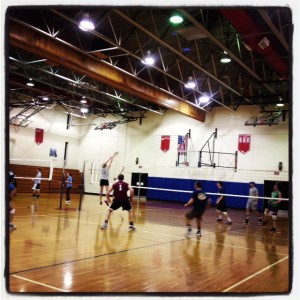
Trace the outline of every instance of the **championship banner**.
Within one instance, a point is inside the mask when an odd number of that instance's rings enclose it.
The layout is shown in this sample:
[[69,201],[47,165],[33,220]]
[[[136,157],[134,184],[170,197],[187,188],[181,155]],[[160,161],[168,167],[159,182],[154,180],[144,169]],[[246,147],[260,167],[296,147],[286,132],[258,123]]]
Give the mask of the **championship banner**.
[[238,151],[239,151],[244,154],[248,152],[249,150],[250,152],[250,148],[251,136],[248,134],[241,134],[240,136],[239,134],[238,145]]
[[35,141],[38,145],[42,143],[43,141],[44,130],[39,128],[36,128],[35,135]]
[[165,152],[169,150],[170,146],[170,136],[163,135],[162,137],[161,135],[161,150]]

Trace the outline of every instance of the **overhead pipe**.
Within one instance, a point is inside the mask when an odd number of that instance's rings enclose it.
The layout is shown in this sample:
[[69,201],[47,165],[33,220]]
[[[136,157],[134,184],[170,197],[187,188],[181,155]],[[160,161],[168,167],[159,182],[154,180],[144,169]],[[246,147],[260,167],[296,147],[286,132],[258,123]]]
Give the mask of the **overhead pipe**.
[[266,36],[263,29],[260,25],[256,23],[255,19],[245,10],[233,9],[221,9],[220,11],[223,16],[229,21],[236,30],[240,33],[248,47],[265,57],[266,61],[270,64],[281,79],[287,79],[289,71],[288,64],[283,58],[282,59],[274,46],[273,46],[271,42],[263,49],[258,45]]
[[9,42],[13,45],[50,60],[77,72],[88,76],[113,87],[120,90],[136,96],[163,107],[174,110],[182,114],[203,122],[205,121],[205,112],[192,104],[184,101],[149,85],[128,74],[117,69],[106,63],[81,52],[77,49],[66,44],[48,35],[43,33],[29,25],[21,24],[15,20],[10,20],[9,27]]

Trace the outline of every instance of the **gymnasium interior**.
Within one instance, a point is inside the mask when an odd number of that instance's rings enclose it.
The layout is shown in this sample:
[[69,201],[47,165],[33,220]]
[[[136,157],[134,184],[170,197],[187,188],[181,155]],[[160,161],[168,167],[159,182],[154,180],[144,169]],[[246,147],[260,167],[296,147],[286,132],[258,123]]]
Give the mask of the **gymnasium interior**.
[[[82,296],[257,296],[274,295],[288,297],[294,288],[293,221],[292,175],[293,97],[292,77],[294,13],[289,6],[252,7],[148,6],[52,5],[32,6],[8,6],[5,12],[5,146],[5,173],[14,172],[17,183],[16,193],[12,200],[15,209],[13,230],[8,227],[8,179],[5,175],[5,228],[4,289],[9,297]],[[134,190],[133,208],[136,231],[128,232],[128,212],[120,209],[113,212],[107,230],[100,230],[109,209],[105,203],[99,204],[99,186],[102,165],[110,159],[109,182],[111,187],[121,172]],[[186,237],[185,215],[191,208],[184,207],[191,197],[195,181],[200,181],[211,201],[202,218],[202,237],[196,236],[196,221],[192,221],[192,237]],[[270,231],[275,215],[267,214],[268,224],[257,224],[257,217],[251,211],[248,224],[244,222],[250,182],[254,182],[258,192],[258,212],[263,216],[276,184],[282,194],[276,219],[277,231]],[[217,184],[221,180],[232,225],[217,221],[216,204],[219,195]],[[38,168],[42,169],[42,179],[39,200],[32,198],[32,187]],[[66,203],[66,172],[72,173],[71,203]]]

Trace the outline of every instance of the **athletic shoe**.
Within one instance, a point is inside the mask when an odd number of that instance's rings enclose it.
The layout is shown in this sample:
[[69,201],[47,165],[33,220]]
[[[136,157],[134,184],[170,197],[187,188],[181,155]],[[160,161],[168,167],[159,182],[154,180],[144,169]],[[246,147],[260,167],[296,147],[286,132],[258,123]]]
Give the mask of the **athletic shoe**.
[[33,193],[32,198],[36,198],[38,197],[34,194]]
[[109,202],[110,201],[106,200],[104,201],[107,206],[109,206]]
[[17,228],[13,223],[10,223],[9,225],[9,229],[14,230]]
[[108,225],[109,224],[105,223],[101,226],[101,229],[107,229]]
[[135,231],[137,229],[133,226],[135,225],[130,225],[129,227],[129,231]]
[[193,230],[188,230],[185,235],[187,237],[191,237],[192,231]]
[[201,232],[201,230],[199,230],[196,232],[196,236],[199,237],[202,235]]
[[223,220],[224,219],[219,219],[219,218],[215,221],[218,222],[222,222]]
[[270,231],[275,232],[277,231],[276,228],[272,227],[270,230]]
[[263,223],[262,219],[259,219],[258,221],[258,225],[262,225]]
[[266,221],[263,221],[263,226],[267,224],[268,222],[268,220],[264,220]]
[[232,221],[228,221],[224,224],[231,225],[232,225]]
[[65,203],[67,204],[71,204],[71,201],[70,200],[66,200]]
[[245,219],[243,223],[246,224],[248,224],[249,223],[249,219]]
[[102,205],[102,201],[101,200],[99,204]]

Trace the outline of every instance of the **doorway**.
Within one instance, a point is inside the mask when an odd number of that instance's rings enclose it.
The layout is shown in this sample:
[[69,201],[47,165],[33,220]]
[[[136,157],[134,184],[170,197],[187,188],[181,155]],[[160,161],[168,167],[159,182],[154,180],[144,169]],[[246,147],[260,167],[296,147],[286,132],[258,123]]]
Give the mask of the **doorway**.
[[[147,187],[148,177],[148,173],[132,173],[131,185],[134,186],[138,186],[140,185],[142,187]],[[147,193],[147,190],[145,189],[140,189],[140,193],[138,188],[134,188],[134,195],[138,195],[138,192],[140,196],[145,197]]]

